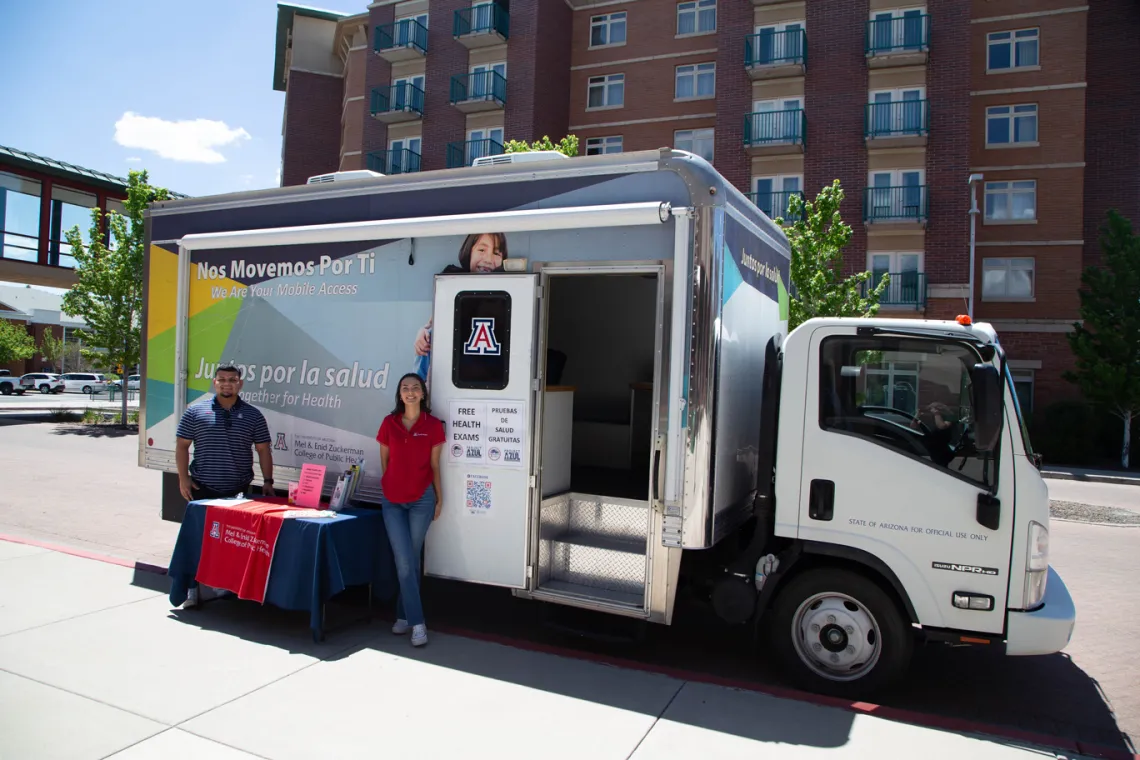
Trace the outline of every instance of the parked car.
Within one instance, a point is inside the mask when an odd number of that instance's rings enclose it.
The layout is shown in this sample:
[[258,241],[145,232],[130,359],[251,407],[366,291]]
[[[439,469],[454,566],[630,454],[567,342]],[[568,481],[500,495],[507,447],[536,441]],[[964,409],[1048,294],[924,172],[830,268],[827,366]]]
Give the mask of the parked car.
[[65,383],[58,374],[50,373],[30,373],[23,375],[20,379],[20,384],[21,392],[26,391],[39,390],[42,394],[55,393],[63,393],[65,389]]
[[5,395],[10,395],[18,390],[18,378],[13,376],[10,370],[0,369],[0,394]]
[[[128,391],[133,390],[140,390],[140,374],[129,375],[127,379],[127,387]],[[122,385],[122,379],[109,381],[109,385],[120,386]]]
[[67,392],[81,392],[85,394],[97,393],[106,391],[108,386],[103,375],[95,373],[68,373],[61,376]]

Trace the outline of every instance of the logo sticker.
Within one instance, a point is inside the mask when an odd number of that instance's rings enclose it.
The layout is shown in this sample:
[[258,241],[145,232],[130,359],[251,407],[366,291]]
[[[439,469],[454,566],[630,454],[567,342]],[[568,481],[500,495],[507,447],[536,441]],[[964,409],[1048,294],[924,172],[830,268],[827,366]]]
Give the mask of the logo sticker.
[[456,443],[451,448],[451,452],[453,457],[458,458],[462,457],[464,452],[464,445]]
[[276,440],[273,449],[280,451],[289,451],[285,435],[284,433],[278,432]]
[[497,447],[492,447],[488,449],[488,458],[492,461],[498,461],[501,457],[501,450]]
[[932,562],[932,568],[934,569],[988,576],[995,576],[999,575],[999,570],[995,568],[986,567],[955,563],[937,562]]
[[495,318],[473,318],[471,335],[464,346],[464,354],[469,355],[496,356],[501,355],[501,347],[495,335],[494,328]]
[[212,526],[210,532],[210,537],[216,539],[220,538],[220,521],[213,521]]

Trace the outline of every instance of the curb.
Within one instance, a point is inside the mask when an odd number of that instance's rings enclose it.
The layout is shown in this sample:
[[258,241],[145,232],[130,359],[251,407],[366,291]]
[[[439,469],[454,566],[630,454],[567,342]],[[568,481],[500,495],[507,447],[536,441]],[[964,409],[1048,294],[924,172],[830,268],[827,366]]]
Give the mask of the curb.
[[[1140,755],[1125,750],[963,719],[809,693],[790,688],[757,683],[599,654],[450,626],[436,626],[435,630],[448,634],[522,650],[657,674],[683,681],[713,685],[833,708],[927,728],[989,737],[1107,760],[1140,760]],[[0,540],[26,545],[160,575],[167,575],[167,568],[25,538],[0,534]]]
[[1140,477],[1113,475],[1087,474],[1058,471],[1046,471],[1041,472],[1043,478],[1050,479],[1067,480],[1085,482],[1105,483],[1123,485],[1140,486]]

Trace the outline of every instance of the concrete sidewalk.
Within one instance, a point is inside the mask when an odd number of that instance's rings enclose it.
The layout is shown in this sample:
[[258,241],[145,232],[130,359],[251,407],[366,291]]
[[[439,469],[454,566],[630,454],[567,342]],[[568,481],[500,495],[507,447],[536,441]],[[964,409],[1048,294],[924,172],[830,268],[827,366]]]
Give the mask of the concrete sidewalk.
[[393,637],[380,622],[352,626],[314,645],[303,617],[226,598],[194,611],[172,610],[165,597],[165,577],[34,546],[0,541],[0,757],[135,760],[193,758],[346,758],[384,756],[426,758],[575,758],[661,760],[668,758],[895,758],[1011,760],[1059,756],[1045,749],[896,722],[862,712],[537,652],[437,632],[424,650],[413,650],[405,637]]
[[1140,471],[1104,470],[1054,466],[1045,465],[1042,470],[1042,477],[1049,479],[1067,480],[1125,485],[1140,486]]

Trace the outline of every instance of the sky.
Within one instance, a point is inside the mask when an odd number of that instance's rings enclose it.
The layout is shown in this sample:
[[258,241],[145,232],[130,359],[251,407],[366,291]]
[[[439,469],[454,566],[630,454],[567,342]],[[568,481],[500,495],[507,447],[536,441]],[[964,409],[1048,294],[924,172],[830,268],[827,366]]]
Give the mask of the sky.
[[[275,0],[0,0],[0,144],[123,177],[132,169],[147,169],[151,183],[193,197],[278,186],[284,93],[272,89],[277,10]],[[349,13],[363,12],[368,0],[318,0],[301,4]]]

